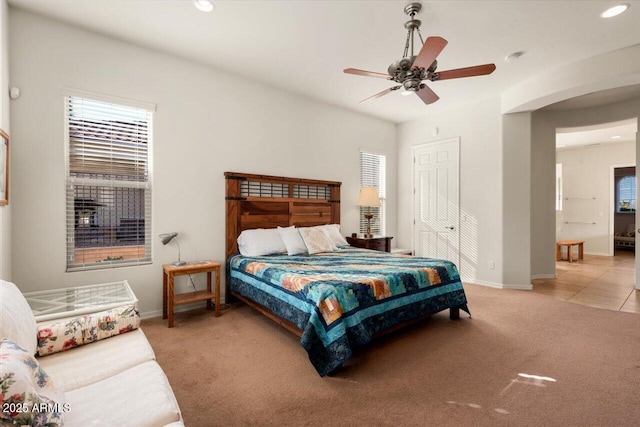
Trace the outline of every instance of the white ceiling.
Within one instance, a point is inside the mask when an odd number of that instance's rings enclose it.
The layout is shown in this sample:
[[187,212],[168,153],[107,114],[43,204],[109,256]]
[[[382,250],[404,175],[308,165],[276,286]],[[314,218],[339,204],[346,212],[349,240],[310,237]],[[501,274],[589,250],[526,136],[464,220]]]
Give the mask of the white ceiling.
[[556,110],[554,111],[588,108],[627,101],[638,98],[640,98],[640,85],[632,85],[588,94],[578,97],[556,103],[545,107],[545,110]]
[[[11,6],[31,11],[144,46],[158,49],[207,64],[225,71],[305,96],[396,122],[400,122],[500,94],[514,85],[542,71],[614,50],[640,43],[640,0],[623,0],[632,7],[623,15],[606,20],[599,17],[600,13],[616,1],[521,0],[517,1],[423,1],[423,11],[416,17],[422,21],[422,36],[438,35],[448,40],[449,44],[438,58],[439,70],[443,70],[493,62],[498,67],[493,75],[429,83],[441,99],[428,107],[415,96],[405,97],[396,92],[362,106],[357,102],[390,86],[386,80],[342,74],[342,69],[349,67],[385,72],[389,64],[402,56],[406,34],[403,25],[407,18],[403,13],[404,1],[215,1],[216,11],[209,13],[197,11],[190,0],[8,0]],[[502,58],[516,51],[526,52],[519,60],[507,64]]]
[[[574,128],[561,128],[556,130],[556,145],[557,149],[563,149],[574,148],[582,146],[591,146],[623,142],[636,141],[636,133],[638,129],[638,120],[634,118],[628,120],[604,124]],[[619,138],[612,138],[615,136]]]
[[[623,142],[636,141],[636,133],[638,129],[638,119],[630,119],[622,121],[575,128],[561,128],[556,130],[556,148],[560,150],[586,146],[591,146]],[[557,111],[588,108],[612,104],[640,98],[640,84],[598,92],[592,93],[547,106],[543,109]]]

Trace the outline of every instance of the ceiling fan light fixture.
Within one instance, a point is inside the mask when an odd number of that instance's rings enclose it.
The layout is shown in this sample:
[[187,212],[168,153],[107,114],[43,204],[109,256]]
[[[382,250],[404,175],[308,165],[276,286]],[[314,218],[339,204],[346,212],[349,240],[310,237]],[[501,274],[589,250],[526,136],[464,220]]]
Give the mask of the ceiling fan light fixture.
[[630,5],[626,3],[622,4],[620,4],[612,7],[604,11],[600,16],[603,18],[611,18],[619,15],[623,13],[628,9]]
[[194,0],[194,6],[199,10],[203,12],[210,12],[214,10],[214,5],[211,1],[205,0]]
[[419,90],[421,84],[421,80],[417,78],[409,78],[405,80],[402,84],[406,92],[407,91],[411,91],[415,92]]
[[[407,96],[415,93],[426,105],[431,104],[439,99],[438,95],[425,84],[424,80],[435,81],[487,75],[492,73],[496,68],[495,64],[486,64],[443,71],[437,71],[438,63],[437,58],[448,43],[444,38],[437,36],[431,36],[424,40],[420,31],[421,20],[415,19],[415,15],[423,8],[420,3],[415,2],[407,5],[404,10],[405,14],[409,15],[410,19],[404,26],[407,31],[402,58],[394,62],[389,66],[386,74],[351,68],[343,69],[344,73],[371,77],[383,78],[399,84],[382,91],[359,102],[363,103],[379,98],[393,91],[403,89],[400,93]],[[422,43],[416,56],[415,42]]]

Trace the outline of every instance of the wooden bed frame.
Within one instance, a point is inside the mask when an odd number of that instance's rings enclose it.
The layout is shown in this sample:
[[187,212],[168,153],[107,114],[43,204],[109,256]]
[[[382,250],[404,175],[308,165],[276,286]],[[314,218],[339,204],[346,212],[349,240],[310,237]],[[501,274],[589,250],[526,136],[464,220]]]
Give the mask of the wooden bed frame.
[[[291,226],[306,227],[336,223],[340,224],[340,192],[341,182],[262,175],[230,172],[225,172],[226,186],[226,260],[238,253],[237,239],[241,232],[247,229],[285,227]],[[279,317],[266,308],[229,289],[230,279],[228,271],[225,287],[225,298],[228,303],[234,298],[244,302],[278,323],[298,336],[302,336],[302,331],[292,323]]]
[[[291,226],[306,227],[336,223],[340,224],[340,192],[341,182],[229,172],[225,172],[226,188],[226,260],[238,253],[237,239],[241,232],[247,229],[285,227]],[[234,298],[242,301],[278,323],[298,336],[302,336],[302,331],[294,324],[278,316],[265,307],[244,297],[236,292],[230,291],[230,274],[227,270],[225,289],[225,302],[231,302]],[[424,319],[431,316],[427,315],[396,326],[378,334],[383,335]],[[450,319],[459,319],[459,308],[450,308]]]

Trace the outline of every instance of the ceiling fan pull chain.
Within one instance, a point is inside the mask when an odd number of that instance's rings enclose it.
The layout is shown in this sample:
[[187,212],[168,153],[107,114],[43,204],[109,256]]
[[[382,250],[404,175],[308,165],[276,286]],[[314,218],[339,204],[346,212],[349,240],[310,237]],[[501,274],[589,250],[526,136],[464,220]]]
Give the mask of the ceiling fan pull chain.
[[403,58],[406,58],[408,54],[409,44],[411,31],[408,31],[403,56]]
[[418,26],[416,29],[420,38],[422,45],[424,45],[424,41],[420,31],[420,29]]
[[414,30],[412,27],[409,31],[410,35],[411,54],[411,58],[413,58],[414,54]]

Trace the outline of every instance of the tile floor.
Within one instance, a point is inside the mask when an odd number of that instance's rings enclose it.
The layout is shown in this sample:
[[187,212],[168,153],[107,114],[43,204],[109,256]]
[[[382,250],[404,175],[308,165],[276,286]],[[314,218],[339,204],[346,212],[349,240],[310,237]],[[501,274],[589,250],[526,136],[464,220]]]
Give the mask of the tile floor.
[[559,260],[556,264],[556,279],[540,279],[532,280],[534,292],[551,296],[555,298],[574,303],[612,310],[636,313],[640,313],[640,290],[635,290],[635,257],[633,251],[617,251],[614,257],[585,255],[583,260],[571,263]]

